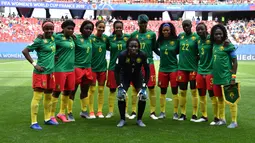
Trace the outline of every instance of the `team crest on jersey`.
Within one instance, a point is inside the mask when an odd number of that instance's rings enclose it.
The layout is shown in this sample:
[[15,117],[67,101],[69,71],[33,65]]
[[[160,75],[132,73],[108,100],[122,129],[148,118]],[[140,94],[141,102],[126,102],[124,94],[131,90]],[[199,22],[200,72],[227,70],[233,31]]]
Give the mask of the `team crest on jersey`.
[[137,40],[139,36],[137,34],[136,36]]
[[211,44],[211,41],[210,40],[206,40],[206,44]]
[[82,37],[80,40],[83,44],[84,40]]
[[58,83],[56,86],[57,91],[58,90],[60,90],[60,85]]
[[152,37],[150,36],[152,35],[148,34],[145,36],[149,39]]
[[127,41],[129,39],[126,37],[124,37],[124,41]]
[[130,63],[130,58],[126,58],[126,63]]
[[46,81],[42,81],[44,82],[42,83],[44,88],[46,85]]
[[45,39],[43,40],[45,44],[48,43],[47,39]]
[[196,38],[195,36],[192,36],[192,39],[193,41],[197,39]]
[[223,51],[224,49],[223,45],[222,47],[221,45],[220,50]]
[[141,58],[137,58],[136,61],[137,63],[141,63],[142,59],[141,61]]
[[176,43],[174,41],[170,41],[170,45],[174,46],[173,45]]
[[181,36],[181,39],[184,39],[184,36]]
[[62,40],[66,40],[66,37],[63,37]]

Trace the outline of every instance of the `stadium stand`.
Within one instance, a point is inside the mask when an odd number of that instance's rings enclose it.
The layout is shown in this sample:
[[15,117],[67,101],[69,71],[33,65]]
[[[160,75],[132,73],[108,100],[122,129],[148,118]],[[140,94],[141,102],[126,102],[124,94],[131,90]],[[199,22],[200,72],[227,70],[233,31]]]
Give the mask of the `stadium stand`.
[[[12,18],[0,17],[0,42],[32,42],[33,39],[40,33],[42,33],[41,26],[42,20],[39,20],[35,18]],[[240,21],[229,21],[227,25],[227,30],[228,28],[229,33],[237,43],[244,44],[248,44],[255,43],[255,22],[251,20],[250,22],[238,20]],[[124,32],[126,33],[130,33],[132,32],[138,28],[137,21],[129,20],[123,20],[124,24]],[[157,33],[158,33],[158,28],[162,21],[150,21],[148,27],[148,28]],[[182,31],[181,21],[171,21],[175,26],[178,34]],[[61,20],[56,20],[54,21],[55,25],[55,31],[57,32],[61,31],[61,26],[60,26],[62,22]],[[203,21],[208,27],[208,32],[210,32],[211,27],[217,23],[218,22],[212,21]],[[79,28],[83,20],[77,19],[75,20],[74,20],[77,25],[75,29],[75,33],[79,33]],[[194,21],[193,20],[193,25],[192,30],[195,31],[196,23],[198,22]],[[112,30],[112,23],[111,23],[109,24],[108,24],[110,31],[108,31],[109,34]],[[94,23],[97,21],[93,21]]]

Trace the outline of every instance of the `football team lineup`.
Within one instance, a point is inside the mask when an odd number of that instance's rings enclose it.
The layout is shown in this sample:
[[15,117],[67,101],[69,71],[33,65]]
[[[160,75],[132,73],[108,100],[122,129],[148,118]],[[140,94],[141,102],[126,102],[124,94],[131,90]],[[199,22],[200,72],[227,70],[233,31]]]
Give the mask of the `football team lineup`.
[[[61,26],[63,32],[57,33],[53,33],[54,29],[54,23],[49,20],[43,21],[42,26],[43,34],[38,36],[31,45],[28,45],[22,52],[26,58],[34,67],[32,79],[33,97],[31,104],[31,124],[30,128],[37,130],[41,130],[42,128],[37,121],[38,107],[40,101],[43,96],[44,114],[44,123],[47,125],[59,125],[58,119],[64,123],[76,121],[73,114],[73,106],[76,92],[79,87],[80,95],[81,109],[80,116],[87,119],[104,118],[111,118],[114,114],[114,105],[116,99],[119,111],[120,120],[116,127],[122,127],[126,125],[126,118],[131,119],[136,119],[136,124],[141,127],[147,127],[142,119],[146,105],[147,100],[150,104],[150,118],[154,120],[162,119],[166,117],[166,98],[169,82],[171,91],[173,107],[172,116],[172,120],[183,121],[187,120],[187,92],[189,88],[191,92],[192,110],[190,121],[195,123],[204,122],[208,122],[207,106],[212,106],[213,120],[209,122],[211,126],[221,126],[227,124],[225,114],[225,102],[230,103],[231,121],[227,128],[237,128],[237,104],[240,98],[240,85],[236,82],[237,64],[237,56],[235,52],[235,47],[227,38],[227,32],[225,26],[221,24],[217,24],[212,27],[209,35],[206,24],[202,22],[196,25],[196,32],[191,31],[192,23],[189,19],[182,22],[183,32],[177,36],[175,26],[170,22],[163,22],[158,29],[159,33],[158,38],[153,31],[147,29],[149,19],[147,15],[142,14],[138,16],[138,22],[139,30],[135,31],[130,35],[123,33],[123,21],[115,21],[113,25],[114,32],[109,37],[104,34],[105,30],[105,22],[100,20],[95,23],[96,33],[92,34],[94,25],[91,21],[85,20],[80,27],[80,34],[74,34],[75,23],[71,20],[64,21]],[[103,114],[104,96],[105,83],[110,91],[108,97],[108,112],[106,116]],[[153,52],[160,57],[158,76],[157,81],[153,57]],[[156,113],[156,100],[157,102],[156,86],[160,87],[160,111],[158,115]],[[36,51],[38,58],[37,63],[32,59],[29,52]],[[94,97],[96,91],[97,93],[97,112],[94,111]],[[129,115],[127,104],[130,99],[132,103],[132,111]],[[110,60],[109,65],[107,68],[106,51],[110,51]],[[60,109],[57,115],[55,115],[59,97],[60,95]],[[126,95],[131,84],[131,99]],[[211,101],[211,105],[207,104],[207,93]],[[198,113],[202,115],[199,118]]]

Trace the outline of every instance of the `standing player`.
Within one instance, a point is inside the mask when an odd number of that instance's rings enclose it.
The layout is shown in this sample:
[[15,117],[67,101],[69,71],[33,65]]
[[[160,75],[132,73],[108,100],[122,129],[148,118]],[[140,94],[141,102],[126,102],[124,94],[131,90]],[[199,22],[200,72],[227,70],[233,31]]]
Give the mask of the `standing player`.
[[106,56],[106,50],[109,50],[109,45],[108,36],[107,36],[104,34],[103,34],[105,30],[105,25],[104,21],[99,21],[97,22],[96,23],[96,30],[97,30],[95,35],[93,34],[91,35],[92,45],[92,59],[91,63],[93,75],[93,80],[89,90],[89,99],[90,99],[89,103],[90,113],[90,117],[91,119],[96,118],[94,112],[94,94],[96,87],[95,88],[96,82],[97,80],[98,82],[98,109],[97,116],[100,118],[104,118],[104,114],[103,116],[102,111],[104,100],[104,89],[106,78],[107,65]]
[[74,98],[79,85],[80,85],[81,94],[80,92],[81,109],[80,116],[85,118],[89,118],[89,115],[87,111],[87,107],[89,103],[88,93],[89,87],[93,79],[91,67],[92,51],[92,43],[90,38],[89,37],[93,31],[94,29],[94,25],[91,21],[85,20],[82,24],[80,28],[80,30],[81,34],[76,34],[76,39],[74,40],[75,44],[75,64],[74,62],[75,70],[75,89],[71,94],[69,98],[68,109],[68,120],[73,121],[75,120],[72,113],[72,110]]
[[[116,62],[115,72],[115,76],[117,84],[119,85],[118,90],[118,105],[121,118],[121,119],[117,127],[123,127],[125,124],[125,114],[126,100],[125,102],[126,92],[129,87],[131,82],[132,82],[134,87],[138,93],[139,97],[138,107],[138,111],[137,124],[142,127],[143,127],[147,126],[142,122],[142,117],[145,109],[147,96],[146,91],[147,85],[149,78],[149,72],[150,72],[146,54],[144,52],[140,51],[140,45],[139,40],[134,38],[130,38],[127,42],[127,50],[124,51],[120,53]],[[144,68],[145,72],[145,76],[143,76],[141,71],[142,65]]]
[[[44,108],[44,120],[45,124],[50,125],[57,125],[57,123],[56,123],[50,119],[50,104],[52,91],[54,87],[54,83],[53,76],[54,67],[55,45],[55,41],[53,37],[52,37],[54,29],[54,25],[52,21],[44,21],[42,24],[42,30],[44,31],[43,38],[36,38],[33,43],[33,44],[26,47],[22,52],[26,59],[34,66],[33,77],[33,89],[34,89],[32,102],[31,103],[31,124],[30,128],[38,130],[42,129],[40,125],[37,123],[37,119],[38,109],[39,103],[44,93],[44,102],[43,100]],[[37,63],[34,62],[29,53],[30,52],[35,51],[36,50],[38,58]]]
[[161,112],[158,118],[165,118],[166,116],[165,112],[166,98],[167,88],[170,81],[171,84],[171,88],[173,96],[173,101],[174,111],[173,118],[174,120],[178,120],[178,89],[177,76],[178,64],[177,55],[179,51],[179,43],[178,38],[176,34],[176,30],[173,24],[171,23],[162,23],[159,28],[159,36],[157,42],[157,44],[160,50],[160,63],[158,77],[158,85],[161,89],[160,104],[160,110]]
[[[237,63],[237,58],[234,45],[230,44],[228,46],[224,46],[224,42],[227,38],[227,33],[226,28],[222,25],[220,24],[216,24],[218,25],[213,26],[211,30],[211,40],[213,43],[213,85],[214,83],[213,87],[214,95],[219,98],[218,99],[219,117],[219,121],[214,125],[224,125],[226,124],[225,115],[225,104],[224,99],[222,95],[222,92],[221,85],[234,85],[236,76],[237,68],[238,64]],[[238,126],[237,121],[237,104],[232,104],[230,107],[231,114],[232,118],[232,121],[228,128],[235,128]]]
[[56,107],[60,93],[62,92],[60,106],[60,110],[57,116],[61,121],[66,122],[71,122],[66,118],[65,113],[65,111],[67,108],[69,97],[72,91],[74,90],[75,86],[74,62],[75,60],[75,44],[72,37],[74,32],[75,24],[72,20],[67,20],[62,23],[61,28],[64,30],[60,33],[56,34],[55,38],[56,40],[56,55],[55,70],[54,74],[55,80],[55,84],[56,84],[54,89],[52,98],[51,103],[52,104],[51,115],[53,121],[58,122],[55,118],[55,113]]
[[[116,90],[117,86],[114,74],[114,71],[116,63],[117,58],[120,52],[126,49],[126,44],[127,40],[131,37],[127,34],[124,34],[122,33],[123,29],[123,22],[119,21],[115,21],[113,25],[114,30],[112,35],[109,37],[110,47],[110,61],[108,70],[107,85],[110,89],[110,93],[108,97],[109,112],[106,117],[107,118],[111,118],[113,115],[114,106],[115,100]],[[128,118],[129,116],[127,112],[126,113],[126,117]],[[128,103],[127,99],[126,97],[126,102]]]
[[[153,51],[158,55],[160,54],[159,50],[156,47],[156,34],[152,31],[147,29],[147,27],[149,19],[147,15],[143,14],[142,14],[138,16],[138,20],[139,30],[132,33],[131,36],[133,38],[137,38],[139,41],[141,45],[141,50],[145,52],[147,54],[149,62],[150,72],[150,78],[148,82],[149,93],[150,105],[150,117],[155,120],[159,118],[157,118],[155,112],[156,106],[156,97],[155,90],[156,80],[155,69],[153,59]],[[136,104],[137,98],[136,96],[137,94],[135,89],[133,89],[132,92],[132,113],[130,117],[130,119],[134,119],[136,116]]]
[[197,120],[198,104],[198,98],[196,86],[196,75],[198,64],[198,48],[197,44],[198,36],[197,34],[192,32],[191,30],[192,26],[192,24],[190,20],[183,20],[182,25],[184,32],[179,34],[179,42],[180,40],[179,47],[179,62],[178,69],[179,69],[178,73],[178,77],[177,79],[179,83],[180,93],[179,102],[181,110],[181,115],[179,119],[181,121],[186,120],[186,99],[188,82],[190,81],[190,86],[192,97],[192,103],[193,109],[191,121],[193,121]]
[[219,119],[218,120],[217,98],[214,96],[213,91],[213,86],[212,79],[213,81],[212,70],[212,66],[213,62],[212,57],[212,49],[213,47],[211,42],[209,33],[207,31],[207,26],[203,23],[199,23],[196,28],[197,33],[199,36],[198,44],[199,58],[198,69],[198,73],[196,77],[198,92],[199,90],[200,102],[200,109],[202,114],[201,118],[195,121],[196,122],[204,122],[208,121],[207,114],[207,103],[206,90],[208,90],[209,95],[212,101],[214,120],[211,124],[215,124]]

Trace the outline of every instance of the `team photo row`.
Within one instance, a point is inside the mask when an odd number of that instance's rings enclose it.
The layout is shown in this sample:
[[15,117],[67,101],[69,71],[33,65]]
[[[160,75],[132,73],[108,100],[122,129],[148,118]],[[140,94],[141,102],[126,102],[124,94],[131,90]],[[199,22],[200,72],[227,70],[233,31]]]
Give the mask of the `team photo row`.
[[[138,28],[130,34],[123,33],[124,22],[116,20],[113,24],[113,33],[109,36],[105,35],[106,24],[105,21],[97,21],[94,25],[90,20],[85,20],[80,27],[80,33],[73,33],[76,25],[72,20],[66,20],[61,24],[62,32],[54,33],[54,23],[49,20],[45,20],[42,24],[42,29],[43,33],[38,35],[36,39],[22,51],[23,55],[34,68],[32,78],[33,97],[31,103],[31,129],[41,130],[42,128],[37,121],[38,107],[43,97],[44,117],[44,124],[49,125],[59,125],[58,120],[64,123],[75,121],[73,110],[74,99],[78,89],[80,89],[80,116],[87,119],[104,118],[111,118],[114,114],[114,106],[117,101],[120,119],[116,127],[122,127],[126,125],[126,119],[136,119],[136,124],[141,127],[147,126],[142,119],[145,109],[147,101],[150,103],[150,119],[157,120],[166,118],[166,101],[167,94],[171,95],[173,111],[167,111],[172,113],[172,120],[183,121],[188,119],[192,122],[211,122],[207,125],[216,126],[221,126],[227,124],[225,116],[225,104],[228,103],[230,107],[231,121],[227,127],[230,128],[238,128],[237,117],[238,102],[240,98],[240,84],[236,80],[236,76],[238,64],[236,52],[236,48],[228,38],[228,34],[224,25],[220,24],[214,25],[211,29],[207,29],[207,25],[202,22],[196,24],[196,31],[192,31],[192,20],[186,20],[182,21],[183,32],[177,34],[175,26],[170,22],[162,22],[157,33],[146,28],[150,20],[147,15],[143,14],[138,16]],[[153,52],[160,57],[158,70],[156,69],[154,63]],[[187,92],[190,88],[192,107],[187,107]],[[103,113],[104,101],[106,95],[108,102],[108,113]],[[160,112],[156,114],[156,102],[158,96],[160,100]],[[36,63],[30,55],[30,52],[36,52],[38,58]],[[207,106],[212,106],[212,116],[209,121]],[[97,111],[94,111],[94,95],[97,95]],[[107,65],[106,53],[108,50],[110,54],[110,59]],[[58,113],[55,111],[60,97],[60,109]],[[131,100],[132,112],[128,113],[128,104]],[[105,84],[108,88],[110,94],[104,95]],[[190,116],[186,114],[187,108],[192,108]],[[156,94],[156,88],[160,88],[160,95]],[[207,94],[209,98],[211,105],[207,104]],[[171,93],[167,93],[169,85],[171,89]],[[131,97],[126,93],[131,89]]]

